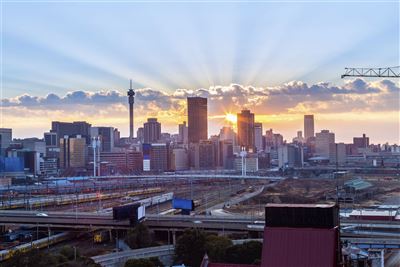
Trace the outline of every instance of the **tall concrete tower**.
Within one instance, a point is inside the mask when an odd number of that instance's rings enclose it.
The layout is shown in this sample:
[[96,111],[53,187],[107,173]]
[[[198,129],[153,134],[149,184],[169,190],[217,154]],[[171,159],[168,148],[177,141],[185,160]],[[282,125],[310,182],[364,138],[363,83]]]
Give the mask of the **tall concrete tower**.
[[134,90],[132,88],[132,80],[130,80],[130,88],[127,93],[129,104],[129,116],[130,120],[129,129],[129,138],[132,140],[134,136],[133,131],[133,127],[134,120],[133,122],[134,100],[135,93]]

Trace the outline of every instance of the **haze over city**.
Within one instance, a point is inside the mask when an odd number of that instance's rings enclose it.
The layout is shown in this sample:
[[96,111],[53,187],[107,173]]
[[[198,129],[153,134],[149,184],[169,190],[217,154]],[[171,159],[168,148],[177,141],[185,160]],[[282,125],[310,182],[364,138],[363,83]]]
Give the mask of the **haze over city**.
[[128,124],[126,94],[131,78],[136,91],[135,114],[135,128],[143,124],[148,117],[157,117],[162,124],[162,131],[176,133],[178,124],[186,119],[186,96],[208,97],[209,135],[218,133],[222,125],[230,125],[234,119],[226,114],[236,114],[243,108],[250,108],[265,129],[272,128],[289,140],[301,129],[303,114],[315,114],[316,130],[327,129],[335,132],[337,141],[348,142],[365,132],[374,143],[399,143],[399,82],[394,80],[371,78],[363,79],[357,78],[339,79],[345,67],[362,66],[399,66],[399,3],[357,3],[252,3],[189,3],[116,3],[20,3],[4,2],[3,7],[3,43],[1,127],[11,127],[15,137],[41,136],[54,120],[70,121],[85,120],[94,125],[111,125],[119,128],[122,136],[128,136]]

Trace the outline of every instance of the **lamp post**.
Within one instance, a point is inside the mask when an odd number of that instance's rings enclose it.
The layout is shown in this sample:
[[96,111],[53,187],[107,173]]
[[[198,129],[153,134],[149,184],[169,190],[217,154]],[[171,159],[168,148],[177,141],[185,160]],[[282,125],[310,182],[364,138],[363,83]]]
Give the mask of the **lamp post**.
[[245,158],[247,154],[247,152],[246,152],[244,147],[242,147],[242,151],[241,149],[240,155],[242,159],[242,176],[245,176],[246,174],[246,160]]
[[96,174],[96,148],[97,144],[96,137],[92,137],[92,141],[93,157],[93,175],[95,178]]

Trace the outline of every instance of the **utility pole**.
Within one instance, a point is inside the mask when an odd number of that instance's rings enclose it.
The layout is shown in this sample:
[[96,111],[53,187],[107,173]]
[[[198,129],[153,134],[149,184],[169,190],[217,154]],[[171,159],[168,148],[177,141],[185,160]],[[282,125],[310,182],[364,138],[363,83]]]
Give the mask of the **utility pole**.
[[101,146],[101,136],[98,136],[97,139],[96,143],[98,155],[98,160],[97,164],[98,166],[98,170],[97,175],[100,176],[101,176],[101,163],[100,154],[101,148],[100,150]]
[[95,137],[92,137],[92,141],[93,157],[93,176],[96,177],[96,150],[97,142]]

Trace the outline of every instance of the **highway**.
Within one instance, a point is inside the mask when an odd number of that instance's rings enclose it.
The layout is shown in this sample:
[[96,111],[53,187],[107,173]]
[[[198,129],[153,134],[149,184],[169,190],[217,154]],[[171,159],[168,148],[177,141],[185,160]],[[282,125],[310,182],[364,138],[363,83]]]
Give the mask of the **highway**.
[[[21,225],[68,229],[71,228],[96,229],[127,229],[132,227],[129,224],[128,220],[117,221],[112,219],[112,214],[108,213],[78,212],[53,212],[39,213],[35,211],[0,210],[0,224],[5,225]],[[222,216],[218,217],[201,215],[190,216],[180,215],[157,215],[147,214],[145,224],[155,230],[169,230],[174,229],[176,230],[188,228],[199,228],[212,231],[255,231],[262,232],[264,228],[264,217],[246,216]],[[400,223],[395,221],[367,221],[343,219],[341,222],[342,226],[358,226],[371,231],[373,229],[380,229],[394,233],[400,232]]]

